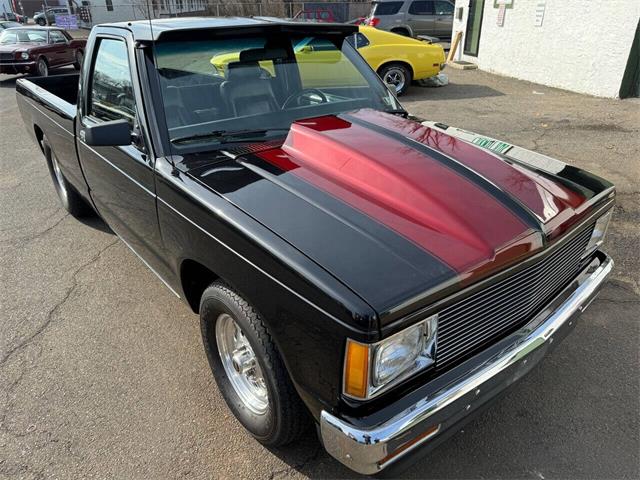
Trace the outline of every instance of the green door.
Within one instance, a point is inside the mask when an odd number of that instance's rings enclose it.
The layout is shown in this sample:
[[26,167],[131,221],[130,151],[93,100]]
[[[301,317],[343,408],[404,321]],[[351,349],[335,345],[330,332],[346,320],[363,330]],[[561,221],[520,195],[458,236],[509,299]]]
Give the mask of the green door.
[[485,1],[483,0],[469,0],[469,12],[466,27],[464,46],[464,54],[473,56],[477,56],[481,31],[483,13]]

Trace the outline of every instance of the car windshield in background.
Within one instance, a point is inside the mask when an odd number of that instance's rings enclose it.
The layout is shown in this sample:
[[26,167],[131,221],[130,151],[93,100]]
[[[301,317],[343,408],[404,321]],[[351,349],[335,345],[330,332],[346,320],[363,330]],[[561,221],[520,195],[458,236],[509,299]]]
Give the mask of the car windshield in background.
[[398,13],[403,4],[403,1],[399,1],[397,2],[379,2],[381,3],[374,2],[371,11],[370,16],[376,16],[393,15]]
[[16,29],[4,30],[0,35],[0,44],[30,43],[42,43],[47,41],[47,32],[42,30]]
[[200,148],[216,143],[265,140],[277,135],[283,135],[294,121],[317,116],[343,113],[350,110],[367,107],[396,112],[401,109],[396,99],[344,38],[313,35],[297,35],[277,36],[264,34],[235,38],[196,40],[162,41],[155,44],[156,65],[159,76],[169,137],[176,148]]

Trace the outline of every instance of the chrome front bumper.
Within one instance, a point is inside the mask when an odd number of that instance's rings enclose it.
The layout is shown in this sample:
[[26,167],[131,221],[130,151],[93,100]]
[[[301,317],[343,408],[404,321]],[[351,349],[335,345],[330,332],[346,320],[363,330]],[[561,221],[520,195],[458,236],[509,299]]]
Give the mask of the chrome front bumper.
[[508,338],[513,341],[478,366],[448,384],[389,418],[372,426],[357,427],[325,411],[321,413],[320,428],[322,440],[328,453],[354,471],[364,474],[374,474],[402,458],[421,445],[425,447],[508,387],[527,373],[547,354],[552,344],[564,338],[573,328],[580,313],[586,309],[596,296],[613,267],[613,260],[599,251],[594,259],[563,292],[558,295],[538,316],[521,329]]

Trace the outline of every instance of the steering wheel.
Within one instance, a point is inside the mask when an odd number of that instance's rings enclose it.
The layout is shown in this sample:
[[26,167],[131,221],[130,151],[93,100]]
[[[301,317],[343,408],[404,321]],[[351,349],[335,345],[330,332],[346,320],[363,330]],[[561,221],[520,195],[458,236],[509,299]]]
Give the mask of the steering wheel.
[[300,91],[294,93],[287,98],[284,102],[281,108],[282,110],[286,109],[289,105],[291,103],[295,100],[297,101],[297,106],[301,106],[300,101],[305,96],[310,94],[314,94],[321,98],[321,103],[328,103],[328,99],[324,93],[320,90],[316,88],[305,88]]

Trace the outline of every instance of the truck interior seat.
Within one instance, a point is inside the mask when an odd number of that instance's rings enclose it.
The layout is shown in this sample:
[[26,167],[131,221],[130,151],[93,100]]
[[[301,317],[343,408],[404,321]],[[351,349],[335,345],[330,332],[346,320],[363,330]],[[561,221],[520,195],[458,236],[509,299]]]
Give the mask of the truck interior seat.
[[257,61],[239,62],[230,62],[227,67],[226,81],[221,84],[221,93],[229,108],[229,114],[236,116],[242,116],[260,114],[278,111],[279,107],[270,79],[264,77],[262,70]]

